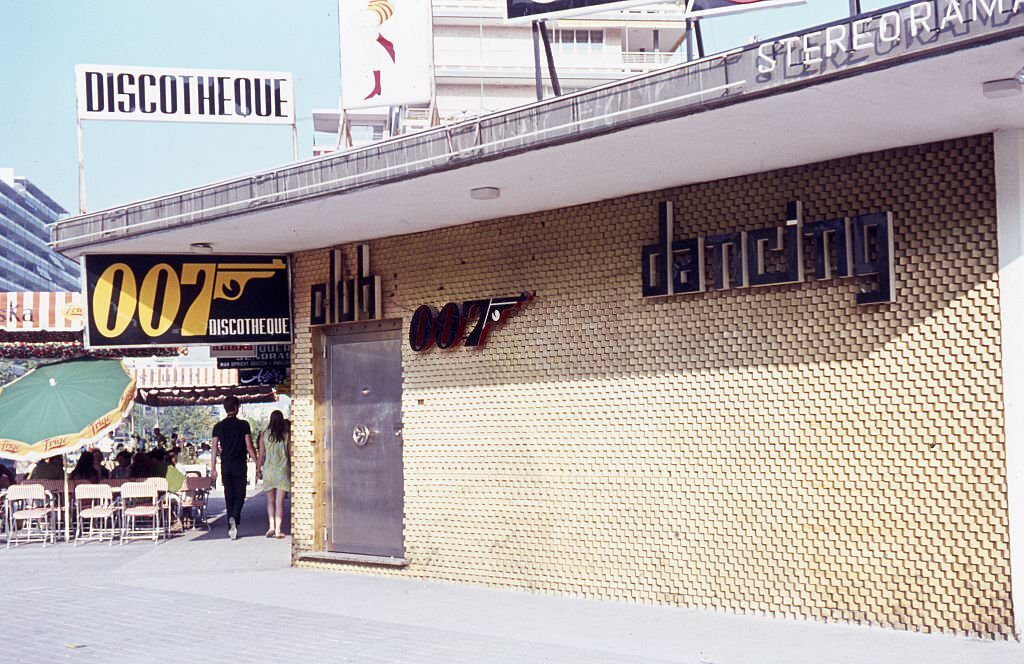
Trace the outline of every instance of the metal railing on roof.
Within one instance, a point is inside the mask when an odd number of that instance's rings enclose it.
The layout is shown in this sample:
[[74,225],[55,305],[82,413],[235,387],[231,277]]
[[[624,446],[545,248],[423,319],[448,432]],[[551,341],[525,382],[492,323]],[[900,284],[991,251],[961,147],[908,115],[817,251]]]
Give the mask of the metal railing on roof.
[[60,250],[197,223],[322,196],[338,194],[561,143],[586,138],[669,115],[698,109],[742,91],[746,80],[735,80],[728,68],[740,51],[731,51],[678,66],[452,124],[390,138],[363,147],[333,153],[277,169],[150,199],[118,208],[67,219],[52,226],[52,244]]
[[[849,38],[851,48],[828,58],[805,59],[801,62],[788,62],[798,33],[570,94],[448,125],[391,138],[360,148],[330,154],[288,166],[66,220],[52,226],[53,246],[66,251],[109,241],[353,191],[492,160],[698,112],[740,100],[787,92],[916,60],[942,55],[1024,35],[1024,12],[993,12],[987,21],[964,22],[959,30],[937,28],[906,36],[898,45],[883,37],[880,17],[895,15],[902,22],[914,22],[913,11],[922,4],[911,0],[864,18],[844,19],[805,30],[804,34],[827,35],[834,25]],[[856,48],[856,32],[875,22],[879,48],[870,51]],[[804,46],[811,53],[822,45]],[[759,66],[766,58],[771,67]]]

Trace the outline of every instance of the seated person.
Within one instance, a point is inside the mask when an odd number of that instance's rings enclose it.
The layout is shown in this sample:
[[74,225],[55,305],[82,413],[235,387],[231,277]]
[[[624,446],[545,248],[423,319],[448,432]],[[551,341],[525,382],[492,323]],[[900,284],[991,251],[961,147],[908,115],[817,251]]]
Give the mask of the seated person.
[[197,458],[195,445],[191,443],[187,443],[184,447],[180,456],[180,460],[183,465],[193,465],[197,463]]
[[143,452],[136,452],[132,458],[129,474],[130,478],[135,479],[144,479],[151,476],[151,461],[148,455]]
[[81,454],[74,468],[69,476],[70,480],[85,481],[96,483],[101,479],[101,475],[96,468],[95,456],[91,450],[85,450]]
[[185,475],[180,469],[176,467],[175,460],[175,455],[172,453],[168,455],[168,462],[165,477],[168,482],[168,489],[173,492],[179,492],[183,486]]
[[13,469],[2,463],[0,463],[0,490],[6,489],[11,485],[16,484],[16,475]]
[[167,472],[168,463],[166,450],[160,448],[156,448],[147,453],[150,460],[150,477],[165,477]]
[[99,448],[91,448],[90,452],[93,454],[93,466],[100,480],[109,479],[109,470],[104,464],[104,454]]
[[131,473],[132,455],[126,450],[122,450],[116,455],[115,459],[117,464],[111,473],[111,478],[116,479],[127,479],[131,477]]
[[59,455],[38,461],[30,476],[30,479],[37,480],[43,480],[64,479],[63,458]]

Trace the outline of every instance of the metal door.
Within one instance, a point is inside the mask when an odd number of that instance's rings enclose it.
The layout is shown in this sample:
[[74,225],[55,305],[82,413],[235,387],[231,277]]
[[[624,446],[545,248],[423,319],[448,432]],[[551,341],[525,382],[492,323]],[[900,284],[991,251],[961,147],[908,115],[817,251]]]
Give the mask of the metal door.
[[402,389],[400,332],[396,329],[372,331],[339,332],[325,336],[325,352],[327,364],[328,430],[328,468],[330,488],[327,543],[328,551],[371,556],[404,557],[403,522],[404,497],[402,447],[401,393]]

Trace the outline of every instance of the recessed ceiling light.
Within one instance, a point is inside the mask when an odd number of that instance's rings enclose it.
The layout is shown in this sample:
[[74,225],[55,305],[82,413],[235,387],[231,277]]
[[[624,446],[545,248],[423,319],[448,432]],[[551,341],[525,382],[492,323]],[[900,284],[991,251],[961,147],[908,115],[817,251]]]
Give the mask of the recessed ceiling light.
[[470,190],[470,195],[472,199],[479,200],[491,200],[499,198],[501,192],[499,187],[478,187]]
[[1020,94],[1022,90],[1022,83],[1016,78],[1008,78],[1004,79],[1000,79],[984,82],[982,85],[982,90],[985,97],[990,98],[1004,98]]

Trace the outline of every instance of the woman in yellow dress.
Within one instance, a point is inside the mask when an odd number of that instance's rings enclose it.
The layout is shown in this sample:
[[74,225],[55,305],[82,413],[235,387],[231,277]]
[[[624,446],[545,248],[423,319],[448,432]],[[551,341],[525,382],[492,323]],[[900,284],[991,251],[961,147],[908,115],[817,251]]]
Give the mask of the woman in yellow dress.
[[271,414],[267,429],[260,434],[257,467],[258,478],[261,474],[267,501],[267,510],[269,527],[266,537],[284,538],[282,530],[283,504],[285,494],[290,490],[290,473],[289,469],[290,447],[290,435],[288,423],[280,410],[275,410]]

